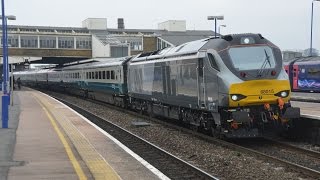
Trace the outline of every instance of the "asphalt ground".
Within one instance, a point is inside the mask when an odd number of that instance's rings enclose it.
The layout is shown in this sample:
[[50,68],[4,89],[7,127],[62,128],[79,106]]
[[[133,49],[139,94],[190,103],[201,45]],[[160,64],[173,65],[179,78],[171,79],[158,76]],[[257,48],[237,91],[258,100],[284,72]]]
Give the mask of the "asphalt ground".
[[[24,164],[24,162],[21,162],[13,161],[13,155],[16,142],[16,131],[18,127],[19,121],[20,108],[19,103],[20,105],[19,99],[16,94],[14,91],[13,96],[13,104],[9,106],[9,115],[8,128],[2,128],[2,116],[0,122],[1,122],[0,135],[0,179],[2,180],[7,179],[9,168],[12,166],[19,166]],[[0,104],[1,108],[0,107],[1,117],[2,115],[2,101]]]

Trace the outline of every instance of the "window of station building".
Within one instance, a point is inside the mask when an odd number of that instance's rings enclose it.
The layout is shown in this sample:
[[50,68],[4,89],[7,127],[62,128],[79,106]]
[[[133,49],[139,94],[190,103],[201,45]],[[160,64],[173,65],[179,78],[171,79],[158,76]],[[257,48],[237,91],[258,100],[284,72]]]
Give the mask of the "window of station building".
[[133,41],[129,42],[130,44],[131,51],[132,50],[142,51],[143,49],[142,45],[142,41]]
[[74,48],[74,38],[72,37],[58,37],[58,48],[61,48],[70,49]]
[[170,44],[166,42],[161,39],[158,38],[157,41],[157,49],[159,50],[163,49],[167,47],[168,47],[172,46]]
[[88,72],[88,79],[91,79],[91,72]]
[[99,77],[98,72],[95,72],[95,79],[99,79]]
[[55,30],[59,33],[72,33],[73,31],[72,30],[60,29]]
[[40,48],[56,48],[56,37],[42,36],[40,36]]
[[20,37],[21,39],[21,47],[26,48],[38,48],[38,37],[36,36],[22,36]]
[[[8,35],[8,40],[7,38],[8,44],[9,49],[11,47],[19,47],[19,43],[18,36],[12,35]],[[2,42],[3,42],[1,37],[1,44],[2,46]]]
[[141,37],[125,36],[116,36],[119,41],[123,43],[129,43],[130,45],[130,49],[134,51],[142,51],[143,49],[143,39],[141,35]]
[[19,28],[20,30],[20,32],[37,32],[37,29],[23,28]]
[[79,49],[91,49],[92,47],[91,37],[76,37],[76,48]]
[[91,79],[94,79],[94,72],[91,72]]
[[89,31],[87,30],[74,30],[75,33],[85,34],[89,34]]
[[111,53],[111,57],[123,57],[128,56],[128,46],[111,46],[110,49]]
[[106,71],[102,71],[102,79],[106,79]]
[[53,29],[38,29],[39,32],[44,33],[53,33],[56,31]]
[[14,32],[18,31],[18,28],[7,28],[7,31],[10,32]]

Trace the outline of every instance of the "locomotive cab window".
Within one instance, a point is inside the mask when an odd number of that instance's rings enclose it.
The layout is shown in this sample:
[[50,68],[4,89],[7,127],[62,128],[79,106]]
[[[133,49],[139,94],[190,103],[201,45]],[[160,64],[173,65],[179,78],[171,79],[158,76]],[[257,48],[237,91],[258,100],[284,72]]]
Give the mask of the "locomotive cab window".
[[276,64],[273,52],[271,48],[267,46],[247,46],[245,47],[233,47],[229,49],[229,52],[230,58],[235,69],[239,71],[244,70],[265,69],[267,69],[274,68]]
[[219,69],[215,59],[213,55],[209,53],[208,54],[207,53],[208,57],[211,67],[219,71]]

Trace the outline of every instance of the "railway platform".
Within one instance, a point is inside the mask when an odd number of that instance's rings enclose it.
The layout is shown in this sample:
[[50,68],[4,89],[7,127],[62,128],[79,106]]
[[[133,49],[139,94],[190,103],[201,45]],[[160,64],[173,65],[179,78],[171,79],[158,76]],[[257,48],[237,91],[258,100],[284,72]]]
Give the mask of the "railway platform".
[[9,107],[9,129],[0,129],[0,179],[96,179],[166,179],[166,176],[145,161],[111,136],[97,127],[86,119],[71,109],[57,101],[37,91],[26,89],[13,92],[13,105]]

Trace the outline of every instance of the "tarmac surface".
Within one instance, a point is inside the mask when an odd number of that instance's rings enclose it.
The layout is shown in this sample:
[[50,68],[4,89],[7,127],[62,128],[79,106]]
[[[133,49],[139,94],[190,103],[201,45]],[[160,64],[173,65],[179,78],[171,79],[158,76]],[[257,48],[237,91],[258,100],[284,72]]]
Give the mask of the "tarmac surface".
[[[13,155],[16,142],[16,131],[18,127],[19,122],[20,108],[19,103],[20,105],[20,100],[14,96],[13,103],[13,105],[9,105],[9,118],[8,127],[7,129],[1,128],[0,127],[0,179],[2,180],[7,179],[8,172],[10,167],[23,165],[26,162],[22,161],[13,161]],[[1,122],[1,126],[2,128],[2,117],[0,121]],[[0,111],[2,115],[2,109],[1,107]],[[2,103],[0,103],[0,105],[2,108]]]

